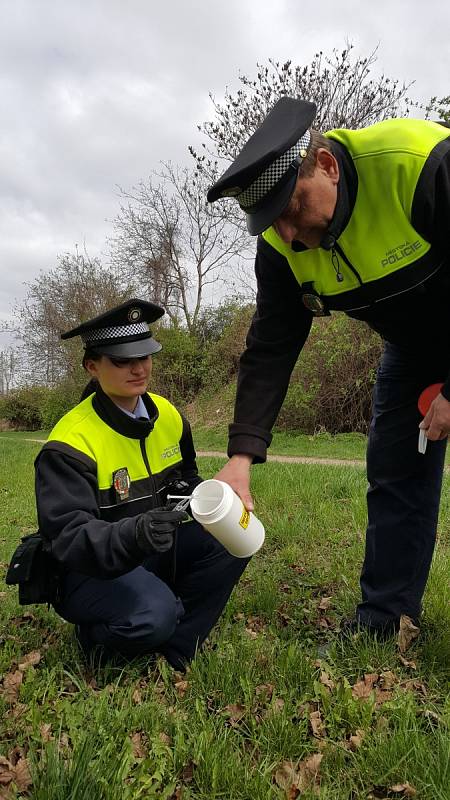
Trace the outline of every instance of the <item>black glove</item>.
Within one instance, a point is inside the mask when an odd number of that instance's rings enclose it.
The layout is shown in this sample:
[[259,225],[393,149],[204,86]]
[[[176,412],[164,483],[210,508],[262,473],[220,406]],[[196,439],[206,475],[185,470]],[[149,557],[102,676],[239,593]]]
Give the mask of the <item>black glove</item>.
[[188,515],[184,512],[171,510],[165,507],[158,507],[139,516],[136,523],[135,534],[138,547],[146,554],[167,552],[172,546],[174,535],[180,523],[189,519]]

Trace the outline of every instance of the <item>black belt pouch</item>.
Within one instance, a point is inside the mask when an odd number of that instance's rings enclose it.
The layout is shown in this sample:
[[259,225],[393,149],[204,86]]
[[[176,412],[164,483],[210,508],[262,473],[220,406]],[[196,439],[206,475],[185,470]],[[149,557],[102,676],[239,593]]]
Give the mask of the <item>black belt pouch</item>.
[[58,597],[59,578],[55,564],[49,553],[44,550],[44,541],[39,532],[22,538],[21,543],[13,554],[6,576],[6,584],[11,585],[17,584],[19,588],[19,601],[21,605],[45,603],[49,604],[57,601]]

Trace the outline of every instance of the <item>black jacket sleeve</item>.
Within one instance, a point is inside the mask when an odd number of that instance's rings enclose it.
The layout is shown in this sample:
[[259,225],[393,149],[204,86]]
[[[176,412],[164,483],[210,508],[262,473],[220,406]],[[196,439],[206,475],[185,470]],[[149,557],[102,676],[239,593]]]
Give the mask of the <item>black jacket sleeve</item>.
[[306,309],[301,300],[301,290],[285,258],[278,253],[260,237],[258,241],[255,268],[257,283],[256,311],[247,336],[246,349],[240,359],[234,421],[230,426],[228,454],[246,453],[252,455],[255,463],[265,461],[267,448],[271,441],[271,429],[277,417],[286,394],[291,373],[310,330],[313,315]]
[[413,225],[425,239],[438,249],[450,264],[450,239],[449,235],[450,217],[450,138],[440,143],[432,152],[425,164],[418,182],[413,200],[411,216]]
[[95,462],[89,463],[90,459],[80,460],[68,454],[45,448],[36,459],[36,498],[39,528],[44,538],[50,540],[52,556],[60,566],[94,577],[111,578],[124,574],[139,565],[144,558],[135,541],[135,530],[136,518],[125,518],[116,522],[107,522],[100,519],[98,504]]
[[[440,254],[446,265],[447,271],[450,267],[450,138],[440,143],[433,151],[424,167],[417,185],[412,207],[412,223],[425,239],[433,245]],[[446,379],[442,393],[446,399],[450,401],[450,374]]]

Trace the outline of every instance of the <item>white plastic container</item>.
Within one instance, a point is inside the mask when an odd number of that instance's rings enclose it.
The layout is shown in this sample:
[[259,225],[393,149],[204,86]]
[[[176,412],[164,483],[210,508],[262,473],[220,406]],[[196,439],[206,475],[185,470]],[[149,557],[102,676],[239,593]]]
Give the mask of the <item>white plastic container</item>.
[[208,531],[234,556],[241,558],[249,557],[258,551],[264,542],[265,534],[264,528],[261,522],[253,513],[246,510],[240,498],[227,483],[212,479],[199,484],[194,490],[190,504],[191,512],[194,518]]

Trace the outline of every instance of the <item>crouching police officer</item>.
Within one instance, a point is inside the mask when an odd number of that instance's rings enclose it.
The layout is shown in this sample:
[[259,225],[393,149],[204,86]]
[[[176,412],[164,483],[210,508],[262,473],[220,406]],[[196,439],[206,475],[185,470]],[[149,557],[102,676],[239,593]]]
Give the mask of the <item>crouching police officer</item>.
[[154,652],[162,653],[173,667],[181,668],[191,659],[217,621],[248,560],[233,557],[195,521],[188,521],[187,513],[166,507],[167,493],[189,495],[200,481],[189,422],[166,398],[146,392],[151,377],[152,355],[162,349],[148,326],[163,315],[165,310],[153,303],[132,299],[62,335],[63,340],[80,335],[85,348],[83,364],[97,388],[58,422],[36,460],[36,498],[40,533],[60,575],[59,597],[54,601],[55,610],[66,620],[76,624],[79,641],[87,653],[100,644],[105,653],[131,657]]
[[[210,202],[233,196],[245,213],[250,234],[258,236],[256,261],[257,307],[240,364],[234,422],[230,427],[229,462],[217,476],[232,485],[250,511],[253,506],[249,486],[250,463],[264,461],[274,424],[286,392],[293,367],[309,333],[313,317],[340,310],[371,325],[384,339],[384,352],[377,378],[367,460],[369,482],[366,551],[361,580],[362,596],[355,622],[377,634],[396,631],[402,614],[418,620],[435,542],[446,442],[450,429],[450,258],[449,235],[450,205],[450,130],[439,123],[410,119],[391,119],[360,130],[332,130],[323,135],[312,127],[316,109],[313,103],[286,97],[279,100],[224,174],[208,192]],[[423,420],[416,405],[424,387],[441,382],[445,384]],[[418,423],[428,439],[427,453],[418,450]]]

